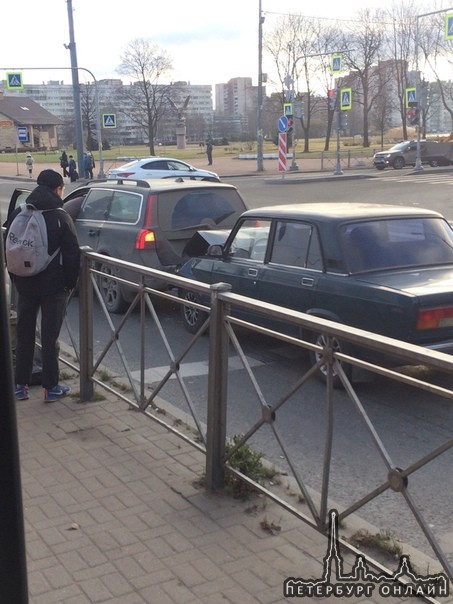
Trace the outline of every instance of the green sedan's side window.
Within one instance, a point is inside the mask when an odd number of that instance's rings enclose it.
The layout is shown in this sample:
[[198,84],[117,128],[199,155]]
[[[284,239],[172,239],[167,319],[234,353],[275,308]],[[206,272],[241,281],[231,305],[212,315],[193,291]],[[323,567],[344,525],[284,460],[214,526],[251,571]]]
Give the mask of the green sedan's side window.
[[229,248],[228,255],[234,258],[248,259],[260,262],[264,262],[265,255],[270,231],[270,221],[255,220],[245,220],[239,228]]

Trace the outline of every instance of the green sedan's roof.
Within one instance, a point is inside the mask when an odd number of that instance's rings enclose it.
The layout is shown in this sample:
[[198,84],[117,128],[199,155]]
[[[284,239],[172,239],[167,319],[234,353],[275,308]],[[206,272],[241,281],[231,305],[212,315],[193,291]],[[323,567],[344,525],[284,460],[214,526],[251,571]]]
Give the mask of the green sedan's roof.
[[305,219],[321,223],[327,222],[331,224],[357,220],[370,219],[408,217],[442,217],[440,213],[427,209],[396,205],[342,202],[321,202],[317,203],[310,203],[270,206],[246,211],[242,216],[247,217],[278,218],[285,219]]

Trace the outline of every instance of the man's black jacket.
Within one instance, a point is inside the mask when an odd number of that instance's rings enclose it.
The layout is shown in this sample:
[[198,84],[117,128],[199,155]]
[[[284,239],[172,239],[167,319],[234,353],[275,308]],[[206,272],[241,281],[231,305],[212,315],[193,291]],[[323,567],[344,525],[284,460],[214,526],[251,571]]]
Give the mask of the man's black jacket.
[[[47,226],[48,236],[48,251],[51,256],[60,247],[60,253],[56,256],[45,270],[33,276],[27,277],[22,277],[10,275],[19,293],[23,295],[51,295],[61,292],[66,289],[72,289],[77,285],[80,263],[80,249],[73,221],[66,211],[61,209],[63,205],[61,198],[50,188],[38,185],[27,198],[27,203],[31,203],[39,210],[52,210],[43,213]],[[20,210],[16,209],[6,223],[7,231],[6,236],[7,238],[12,220]]]

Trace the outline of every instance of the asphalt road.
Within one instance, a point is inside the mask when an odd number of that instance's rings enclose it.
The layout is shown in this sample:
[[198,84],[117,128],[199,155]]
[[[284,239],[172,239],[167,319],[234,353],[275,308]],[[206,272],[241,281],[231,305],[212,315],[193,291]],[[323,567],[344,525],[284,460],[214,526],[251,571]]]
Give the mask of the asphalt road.
[[[265,175],[228,179],[239,188],[249,206],[315,201],[360,201],[425,206],[441,211],[448,219],[453,219],[453,174],[449,171],[412,175],[407,171],[377,173],[369,171],[366,178],[352,180],[337,178],[321,182],[304,181],[297,184],[271,184]],[[404,467],[453,434],[453,403],[380,379],[358,385],[359,394],[396,466]],[[385,468],[362,422],[344,392],[336,392],[336,436],[334,441],[331,497],[345,506],[386,478]],[[325,414],[324,391],[318,382],[312,381],[292,397],[278,414],[275,427],[291,457],[301,469],[302,478],[312,487],[319,489],[321,485]],[[299,351],[264,338],[244,336],[243,343],[267,402],[276,401],[299,376],[307,361]],[[433,530],[439,537],[453,531],[451,495],[453,491],[452,465],[453,452],[449,451],[426,469],[420,470],[410,482],[410,489],[418,505],[428,514]],[[427,543],[398,495],[392,493],[381,496],[365,508],[368,519],[378,526],[392,530],[404,540],[429,553]],[[228,435],[243,433],[260,417],[261,408],[244,371],[235,363],[229,390]],[[201,421],[205,421],[207,338],[202,338],[186,361],[186,380],[193,402]],[[170,360],[155,326],[149,320],[146,327],[147,341],[146,366],[149,387]],[[156,307],[175,356],[190,339],[184,330],[176,306],[160,302]],[[255,447],[280,467],[285,467],[284,453],[270,427],[259,430],[253,441]],[[132,371],[138,371],[137,339],[139,316],[134,313],[121,337],[121,345]],[[95,334],[97,353],[105,346],[106,323],[96,307]],[[178,406],[183,400],[176,380],[172,380],[160,395]],[[5,205],[16,183],[0,181],[0,198],[3,221],[5,214]],[[125,375],[119,354],[108,354],[105,363],[114,374]],[[77,319],[77,299],[69,309],[69,323],[76,331]]]

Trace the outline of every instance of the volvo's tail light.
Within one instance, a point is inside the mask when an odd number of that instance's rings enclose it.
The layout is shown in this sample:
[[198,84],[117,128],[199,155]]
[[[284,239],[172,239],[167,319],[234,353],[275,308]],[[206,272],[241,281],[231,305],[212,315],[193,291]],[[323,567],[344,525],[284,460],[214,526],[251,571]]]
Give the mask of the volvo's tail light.
[[155,249],[155,236],[153,230],[143,229],[138,232],[136,243],[136,250],[151,250]]
[[153,206],[157,199],[157,195],[152,195],[148,195],[148,196],[145,214],[144,227],[145,228],[141,229],[137,235],[136,244],[136,250],[154,250],[156,246],[155,234],[152,228],[152,220]]

